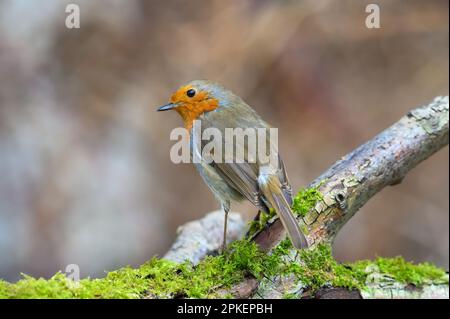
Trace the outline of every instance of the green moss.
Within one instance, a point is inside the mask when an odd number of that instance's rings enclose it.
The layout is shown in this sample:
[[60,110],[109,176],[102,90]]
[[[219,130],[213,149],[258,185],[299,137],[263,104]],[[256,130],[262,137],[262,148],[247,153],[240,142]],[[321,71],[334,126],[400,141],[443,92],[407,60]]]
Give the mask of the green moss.
[[[322,287],[329,285],[351,289],[364,289],[369,274],[376,272],[392,278],[399,282],[419,286],[430,283],[448,284],[448,278],[445,271],[428,263],[413,265],[400,257],[392,258],[378,258],[374,261],[361,261],[350,264],[342,264],[333,259],[330,245],[320,244],[314,248],[300,251],[300,262],[293,262],[294,251],[291,243],[288,239],[284,240],[269,254],[260,251],[254,242],[245,239],[232,243],[224,254],[216,256],[208,256],[195,266],[187,262],[179,264],[163,259],[154,258],[138,268],[125,267],[116,271],[109,272],[103,279],[83,279],[76,283],[66,278],[61,272],[49,279],[35,278],[25,275],[23,279],[13,284],[0,280],[0,298],[143,298],[147,296],[161,298],[185,297],[194,298],[210,298],[217,297],[216,292],[218,288],[227,288],[249,276],[259,279],[282,275],[295,275],[301,283],[313,292]],[[285,294],[285,298],[294,298],[294,294]],[[233,297],[227,293],[226,298]]]
[[292,208],[294,213],[298,214],[299,216],[304,217],[315,205],[318,201],[323,199],[323,195],[318,190],[321,184],[314,187],[307,189],[301,189],[298,193],[293,199],[293,203]]
[[3,299],[4,298],[6,297],[8,292],[8,288],[10,284],[2,280],[0,280],[0,299],[1,299],[3,295]]
[[[300,251],[301,263],[286,263],[282,272],[285,274],[295,274],[300,282],[307,287],[313,292],[322,287],[327,285],[331,285],[335,287],[344,287],[350,289],[356,288],[361,289],[364,285],[365,275],[358,271],[355,271],[347,265],[339,264],[333,257],[331,253],[331,248],[329,245],[321,244],[314,248]],[[275,254],[284,255],[291,249],[291,242],[285,239],[275,250]]]
[[221,287],[229,287],[249,275],[260,278],[265,275],[272,276],[276,274],[280,261],[278,256],[268,255],[259,250],[255,243],[247,240],[241,240],[231,244],[229,248],[224,254],[216,256],[208,256],[195,267],[188,262],[179,264],[163,259],[154,258],[137,269],[127,267],[108,273],[105,278],[97,279],[84,279],[75,284],[60,273],[47,280],[41,278],[37,279],[24,275],[23,279],[14,284],[0,281],[0,298],[139,298],[149,295],[161,298],[181,297],[202,298],[213,297],[214,290]]
[[[339,263],[333,258],[330,245],[324,244],[320,244],[312,249],[304,250],[300,251],[300,255],[301,263],[288,263],[281,267],[281,273],[288,274],[295,274],[299,280],[313,292],[324,286],[342,287],[349,289],[365,289],[368,277],[374,270],[378,273],[391,278],[401,283],[414,285],[420,287],[426,284],[448,284],[448,276],[444,270],[429,263],[414,264],[405,261],[402,257],[388,258],[383,258],[379,257],[374,261],[359,261],[355,263],[349,263],[345,264]],[[274,254],[282,256],[288,253],[291,247],[290,241],[285,240],[274,250]]]
[[[294,213],[302,217],[304,217],[315,205],[318,201],[323,199],[323,195],[318,191],[319,187],[324,183],[322,182],[316,186],[308,189],[301,189],[298,193],[293,199],[292,209]],[[264,229],[268,221],[276,216],[275,210],[271,209],[269,214],[262,211],[260,212],[260,216],[258,220],[251,221],[249,224],[249,229],[248,233],[250,237],[256,233]]]
[[249,224],[249,229],[248,233],[249,237],[264,229],[264,228],[270,220],[276,216],[276,212],[274,209],[270,209],[269,214],[266,213],[262,211],[260,211],[259,219],[251,221]]
[[[377,258],[374,262],[362,261],[351,264],[340,264],[332,256],[330,246],[322,244],[312,249],[300,251],[301,263],[291,262],[288,256],[292,256],[292,243],[286,239],[279,244],[270,255],[261,252],[253,242],[247,240],[235,241],[223,255],[207,257],[195,267],[187,262],[179,264],[163,259],[154,258],[137,269],[126,267],[109,273],[102,279],[84,279],[76,283],[66,278],[63,273],[58,273],[48,280],[26,276],[15,284],[0,281],[0,298],[141,298],[147,296],[162,298],[182,297],[197,298],[215,297],[215,289],[229,287],[250,275],[259,279],[282,274],[293,274],[312,291],[327,285],[352,289],[364,289],[367,277],[373,269],[402,283],[420,286],[426,283],[448,283],[448,277],[444,271],[428,263],[414,265],[399,257],[393,258]],[[292,299],[292,293],[285,296]]]
[[298,299],[297,295],[294,293],[284,293],[283,295],[283,299]]
[[420,287],[426,284],[448,284],[448,276],[444,270],[429,263],[425,263],[413,264],[404,260],[402,257],[398,256],[394,258],[387,258],[377,257],[374,262],[366,260],[357,262],[351,265],[353,271],[360,273],[365,271],[369,272],[371,270],[388,276],[400,283],[408,284],[412,284],[418,287]]

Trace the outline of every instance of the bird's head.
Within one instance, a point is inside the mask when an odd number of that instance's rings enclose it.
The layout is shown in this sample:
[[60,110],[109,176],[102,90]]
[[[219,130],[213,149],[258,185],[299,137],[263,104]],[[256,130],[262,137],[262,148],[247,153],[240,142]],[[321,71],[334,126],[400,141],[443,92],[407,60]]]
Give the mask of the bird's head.
[[197,80],[180,87],[170,98],[170,103],[158,108],[158,111],[174,110],[178,112],[182,118],[187,129],[190,130],[194,121],[201,115],[206,112],[214,111],[220,107],[226,105],[230,98],[233,94],[220,85],[206,80]]

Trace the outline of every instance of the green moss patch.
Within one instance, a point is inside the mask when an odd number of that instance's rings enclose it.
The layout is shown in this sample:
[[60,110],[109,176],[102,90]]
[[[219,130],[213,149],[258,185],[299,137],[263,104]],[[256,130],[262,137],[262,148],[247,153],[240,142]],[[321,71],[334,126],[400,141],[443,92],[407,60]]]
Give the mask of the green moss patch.
[[298,276],[299,280],[311,290],[314,291],[324,286],[329,285],[336,287],[342,287],[350,289],[360,289],[364,287],[365,279],[365,274],[359,269],[354,270],[351,266],[339,263],[333,258],[330,246],[322,244],[313,249],[300,251],[300,255],[302,264],[291,264],[290,267]]
[[285,274],[293,274],[306,286],[313,291],[327,285],[352,289],[364,289],[369,272],[366,270],[376,267],[377,271],[402,283],[420,286],[426,283],[448,283],[448,277],[443,270],[427,263],[414,265],[399,257],[393,258],[378,258],[374,261],[362,261],[352,264],[340,264],[332,257],[330,245],[319,245],[312,249],[300,251],[301,262],[291,262],[292,246],[289,240],[282,241],[269,255],[259,250],[255,243],[247,240],[241,240],[233,243],[223,255],[208,256],[195,267],[188,262],[179,264],[163,259],[154,258],[137,269],[126,267],[109,273],[102,279],[84,279],[75,283],[59,273],[47,280],[24,275],[23,279],[13,284],[0,280],[0,298],[142,298],[146,297],[167,298],[187,297],[192,298],[210,298],[217,297],[216,292],[218,288],[227,288],[249,276],[260,279]]
[[[313,208],[318,201],[323,199],[323,196],[318,189],[323,184],[321,183],[315,187],[307,189],[301,189],[293,199],[293,203],[292,207],[293,213],[297,215],[303,217]],[[276,216],[275,210],[271,209],[269,214],[262,211],[260,212],[260,216],[258,220],[255,220],[249,223],[249,232],[248,230],[249,237],[264,229],[268,222]]]
[[137,269],[127,267],[108,273],[105,278],[97,279],[84,279],[76,283],[66,278],[61,272],[47,280],[40,278],[39,279],[24,275],[23,279],[14,284],[0,281],[0,298],[141,298],[147,296],[162,298],[184,297],[197,298],[214,297],[215,289],[229,287],[248,276],[260,278],[264,275],[274,276],[280,262],[279,257],[275,256],[270,256],[260,251],[255,243],[247,240],[242,240],[231,244],[229,248],[224,254],[216,256],[208,256],[195,267],[188,262],[179,264],[163,259],[154,258]]
[[318,201],[323,199],[323,195],[318,190],[321,184],[318,185],[318,186],[307,189],[301,189],[298,193],[293,199],[293,204],[292,206],[293,212],[297,214],[302,217],[305,217],[308,212],[313,208]]
[[[185,297],[190,298],[217,298],[217,289],[230,287],[249,276],[259,279],[292,274],[305,286],[313,292],[324,286],[344,287],[350,289],[364,289],[369,275],[375,271],[404,284],[412,284],[419,287],[425,284],[448,284],[448,276],[444,270],[427,263],[415,265],[405,261],[402,257],[388,258],[378,258],[374,261],[361,261],[350,264],[341,264],[334,259],[329,245],[321,244],[313,248],[299,251],[300,261],[292,259],[293,251],[291,242],[287,239],[283,241],[269,254],[260,251],[255,243],[245,238],[230,245],[224,254],[216,256],[208,256],[195,266],[187,262],[179,264],[163,259],[154,258],[138,268],[125,267],[108,273],[103,279],[83,279],[76,283],[66,278],[64,274],[58,273],[49,279],[35,278],[26,275],[16,283],[10,283],[0,280],[0,298],[163,298]],[[318,190],[319,186],[301,191],[293,199],[293,211],[300,216],[305,216],[323,196]],[[253,223],[254,231],[262,229],[268,221],[276,215],[272,210],[269,214],[261,213],[261,219]],[[295,294],[286,294],[285,298],[295,298]],[[228,293],[225,297],[231,297]]]
[[262,211],[259,212],[259,219],[251,221],[249,224],[249,228],[248,235],[250,237],[262,230],[263,230],[270,220],[276,216],[276,212],[274,209],[270,209],[269,214],[266,213]]
[[353,270],[360,273],[365,271],[366,273],[375,272],[386,275],[400,283],[407,284],[411,284],[420,287],[426,284],[448,284],[448,276],[444,270],[430,263],[423,263],[415,264],[405,261],[402,257],[398,256],[393,258],[388,258],[378,257],[373,261],[366,260],[357,262],[351,265],[352,269]]

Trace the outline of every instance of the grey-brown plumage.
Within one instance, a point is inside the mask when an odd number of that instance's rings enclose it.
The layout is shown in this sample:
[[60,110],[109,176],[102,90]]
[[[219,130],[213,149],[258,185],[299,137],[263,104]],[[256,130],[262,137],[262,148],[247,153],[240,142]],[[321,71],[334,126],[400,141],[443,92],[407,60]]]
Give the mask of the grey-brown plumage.
[[[266,145],[276,160],[268,161],[257,155],[253,163],[248,157],[248,143],[240,144],[245,140],[234,140],[234,149],[241,146],[245,149],[243,163],[227,163],[225,156],[225,147],[222,148],[222,160],[209,162],[203,158],[200,163],[194,163],[200,174],[224,209],[226,218],[231,202],[247,199],[258,209],[268,213],[270,208],[275,209],[294,246],[299,249],[304,248],[308,246],[306,239],[302,233],[290,207],[292,203],[292,191],[283,162],[274,143],[270,143],[270,134],[266,131]],[[262,128],[268,131],[270,126],[260,118],[258,114],[240,98],[220,85],[209,81],[193,81],[176,92],[172,98],[173,109],[184,107],[188,110],[179,110],[180,115],[185,118],[185,112],[199,111],[196,119],[201,120],[201,132],[209,128],[217,128],[225,138],[225,128]],[[177,101],[179,96],[188,90],[193,90],[197,93],[206,92],[205,97],[194,102],[187,106],[190,100],[183,97],[183,101]],[[191,151],[200,154],[203,147],[208,141],[197,142],[191,129]],[[210,105],[218,101],[218,105],[213,110],[203,111],[201,102]],[[226,223],[225,221],[224,238],[226,235]],[[165,106],[164,110],[169,107]]]

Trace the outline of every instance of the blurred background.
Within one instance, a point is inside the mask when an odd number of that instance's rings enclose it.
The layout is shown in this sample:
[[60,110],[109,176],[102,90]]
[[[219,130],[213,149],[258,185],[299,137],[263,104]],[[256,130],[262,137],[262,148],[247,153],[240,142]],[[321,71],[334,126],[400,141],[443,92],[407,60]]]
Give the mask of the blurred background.
[[[437,95],[447,95],[449,83],[449,1],[402,0],[376,1],[381,10],[381,29],[368,29],[365,25],[367,1],[196,1],[94,0],[62,1],[0,0],[0,278],[13,281],[20,278],[20,273],[47,277],[71,264],[79,264],[82,277],[96,277],[124,265],[138,266],[156,254],[163,255],[174,239],[178,226],[219,207],[192,165],[170,162],[169,151],[174,142],[169,140],[170,130],[183,124],[176,113],[155,113],[156,107],[166,103],[173,90],[187,81],[206,78],[220,82],[238,94],[279,130],[280,147],[295,191],[305,186],[338,159],[396,121],[409,110],[429,102]],[[337,237],[333,254],[341,261],[399,255],[416,262],[429,261],[449,269],[449,156],[447,147],[414,169],[400,185],[387,188],[373,198],[345,227]],[[77,3],[81,10],[81,29],[67,29],[65,8],[68,3]],[[249,205],[241,204],[232,208],[250,220],[257,211]]]

